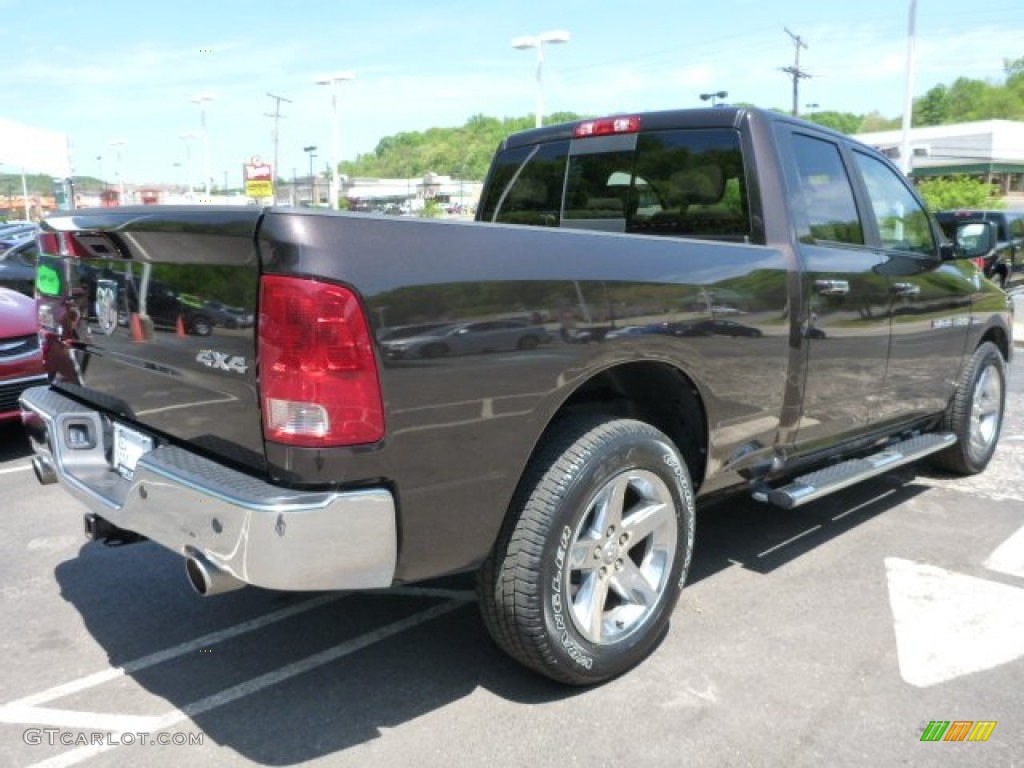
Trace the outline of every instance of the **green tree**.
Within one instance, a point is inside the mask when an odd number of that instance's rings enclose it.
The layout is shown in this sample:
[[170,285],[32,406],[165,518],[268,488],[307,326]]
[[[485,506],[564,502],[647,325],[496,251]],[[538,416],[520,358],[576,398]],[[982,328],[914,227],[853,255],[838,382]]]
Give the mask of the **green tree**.
[[1003,208],[1003,203],[998,197],[998,188],[973,178],[961,175],[950,177],[940,177],[924,179],[918,183],[918,189],[930,210],[935,211],[959,208]]
[[[485,176],[495,149],[503,138],[512,133],[533,127],[533,117],[504,118],[500,119],[477,114],[469,118],[463,126],[452,128],[431,128],[424,132],[405,132],[382,138],[372,152],[358,156],[356,160],[341,164],[341,171],[349,176],[405,178],[416,177],[431,172],[458,178],[479,180]],[[546,118],[548,123],[566,122],[580,118],[572,113],[555,113]]]
[[950,122],[964,122],[985,119],[984,101],[990,96],[989,91],[992,87],[984,81],[962,77],[960,77],[950,86],[948,94],[948,118]]
[[858,132],[863,133],[875,132],[893,130],[900,127],[901,118],[886,118],[877,111],[873,111],[862,118]]
[[433,198],[429,198],[424,201],[424,207],[419,211],[418,216],[422,218],[440,218],[444,213],[443,208],[440,202]]
[[845,134],[850,134],[857,133],[860,128],[863,118],[855,114],[847,112],[827,111],[823,111],[805,115],[807,120],[838,131]]
[[930,89],[923,97],[914,101],[913,114],[913,126],[934,126],[949,122],[949,88],[943,84],[939,84]]

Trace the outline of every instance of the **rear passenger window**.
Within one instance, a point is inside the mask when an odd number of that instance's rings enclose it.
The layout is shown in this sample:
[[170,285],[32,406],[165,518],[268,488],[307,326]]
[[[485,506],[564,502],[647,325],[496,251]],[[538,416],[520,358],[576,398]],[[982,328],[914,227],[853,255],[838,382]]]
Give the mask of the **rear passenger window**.
[[809,224],[811,240],[852,244],[864,244],[863,228],[858,213],[851,184],[843,163],[838,146],[834,143],[803,135],[797,134],[793,136],[793,146],[797,169],[799,188]]

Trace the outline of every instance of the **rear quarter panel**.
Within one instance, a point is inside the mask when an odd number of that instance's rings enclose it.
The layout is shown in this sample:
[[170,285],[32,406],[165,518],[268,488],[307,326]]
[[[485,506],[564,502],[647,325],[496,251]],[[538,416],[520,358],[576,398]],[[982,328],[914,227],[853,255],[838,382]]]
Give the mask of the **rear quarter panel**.
[[[657,361],[685,373],[699,391],[708,415],[710,450],[705,463],[707,476],[720,474],[740,452],[768,449],[775,441],[784,404],[791,328],[787,308],[787,280],[792,266],[782,252],[766,247],[487,224],[368,217],[352,214],[305,214],[278,208],[265,215],[258,242],[266,272],[315,276],[352,285],[360,293],[374,328],[442,321],[454,322],[517,318],[544,325],[552,338],[536,348],[412,359],[388,359],[377,342],[387,423],[386,439],[381,446],[323,452],[268,445],[270,469],[282,479],[309,483],[393,481],[398,498],[402,537],[398,578],[407,580],[472,566],[488,552],[525,464],[556,412],[584,382],[601,372],[643,361]],[[748,335],[687,335],[686,327],[722,312],[752,330]],[[607,336],[609,329],[637,325],[651,332]]]

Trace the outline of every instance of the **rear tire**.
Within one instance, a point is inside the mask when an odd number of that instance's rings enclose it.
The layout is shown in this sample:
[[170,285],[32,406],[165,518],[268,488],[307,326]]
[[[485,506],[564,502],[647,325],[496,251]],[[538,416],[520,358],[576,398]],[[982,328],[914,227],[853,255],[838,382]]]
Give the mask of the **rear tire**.
[[194,335],[201,336],[209,336],[212,332],[212,325],[208,319],[203,316],[195,316],[191,322],[191,329]]
[[539,448],[523,476],[494,549],[478,573],[478,595],[484,622],[497,644],[517,661],[556,681],[580,686],[600,682],[625,672],[648,656],[663,636],[689,567],[694,539],[694,499],[687,469],[674,445],[664,434],[644,422],[595,416],[567,417]]
[[982,472],[991,460],[1000,434],[1005,408],[1005,362],[997,347],[989,341],[978,347],[962,374],[942,427],[956,434],[957,443],[932,457],[932,463],[939,468],[955,474],[966,476]]

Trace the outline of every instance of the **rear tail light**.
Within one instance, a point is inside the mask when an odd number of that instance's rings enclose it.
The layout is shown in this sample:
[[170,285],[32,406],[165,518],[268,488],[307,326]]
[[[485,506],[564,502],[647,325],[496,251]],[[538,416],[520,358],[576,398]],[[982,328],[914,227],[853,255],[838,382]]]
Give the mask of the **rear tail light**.
[[37,235],[37,243],[39,252],[50,255],[68,255],[76,257],[86,257],[90,255],[89,251],[78,240],[74,233],[66,232],[42,232]]
[[584,122],[576,125],[573,133],[575,138],[582,138],[625,133],[637,133],[640,128],[640,118],[636,116],[607,118]]
[[984,271],[985,265],[985,257],[978,257],[973,259],[974,264],[980,269]]
[[262,412],[265,439],[294,446],[319,447],[365,444],[378,441],[384,436],[384,418],[378,373],[368,325],[354,293],[343,286],[284,276],[264,276],[261,280],[258,337]]

